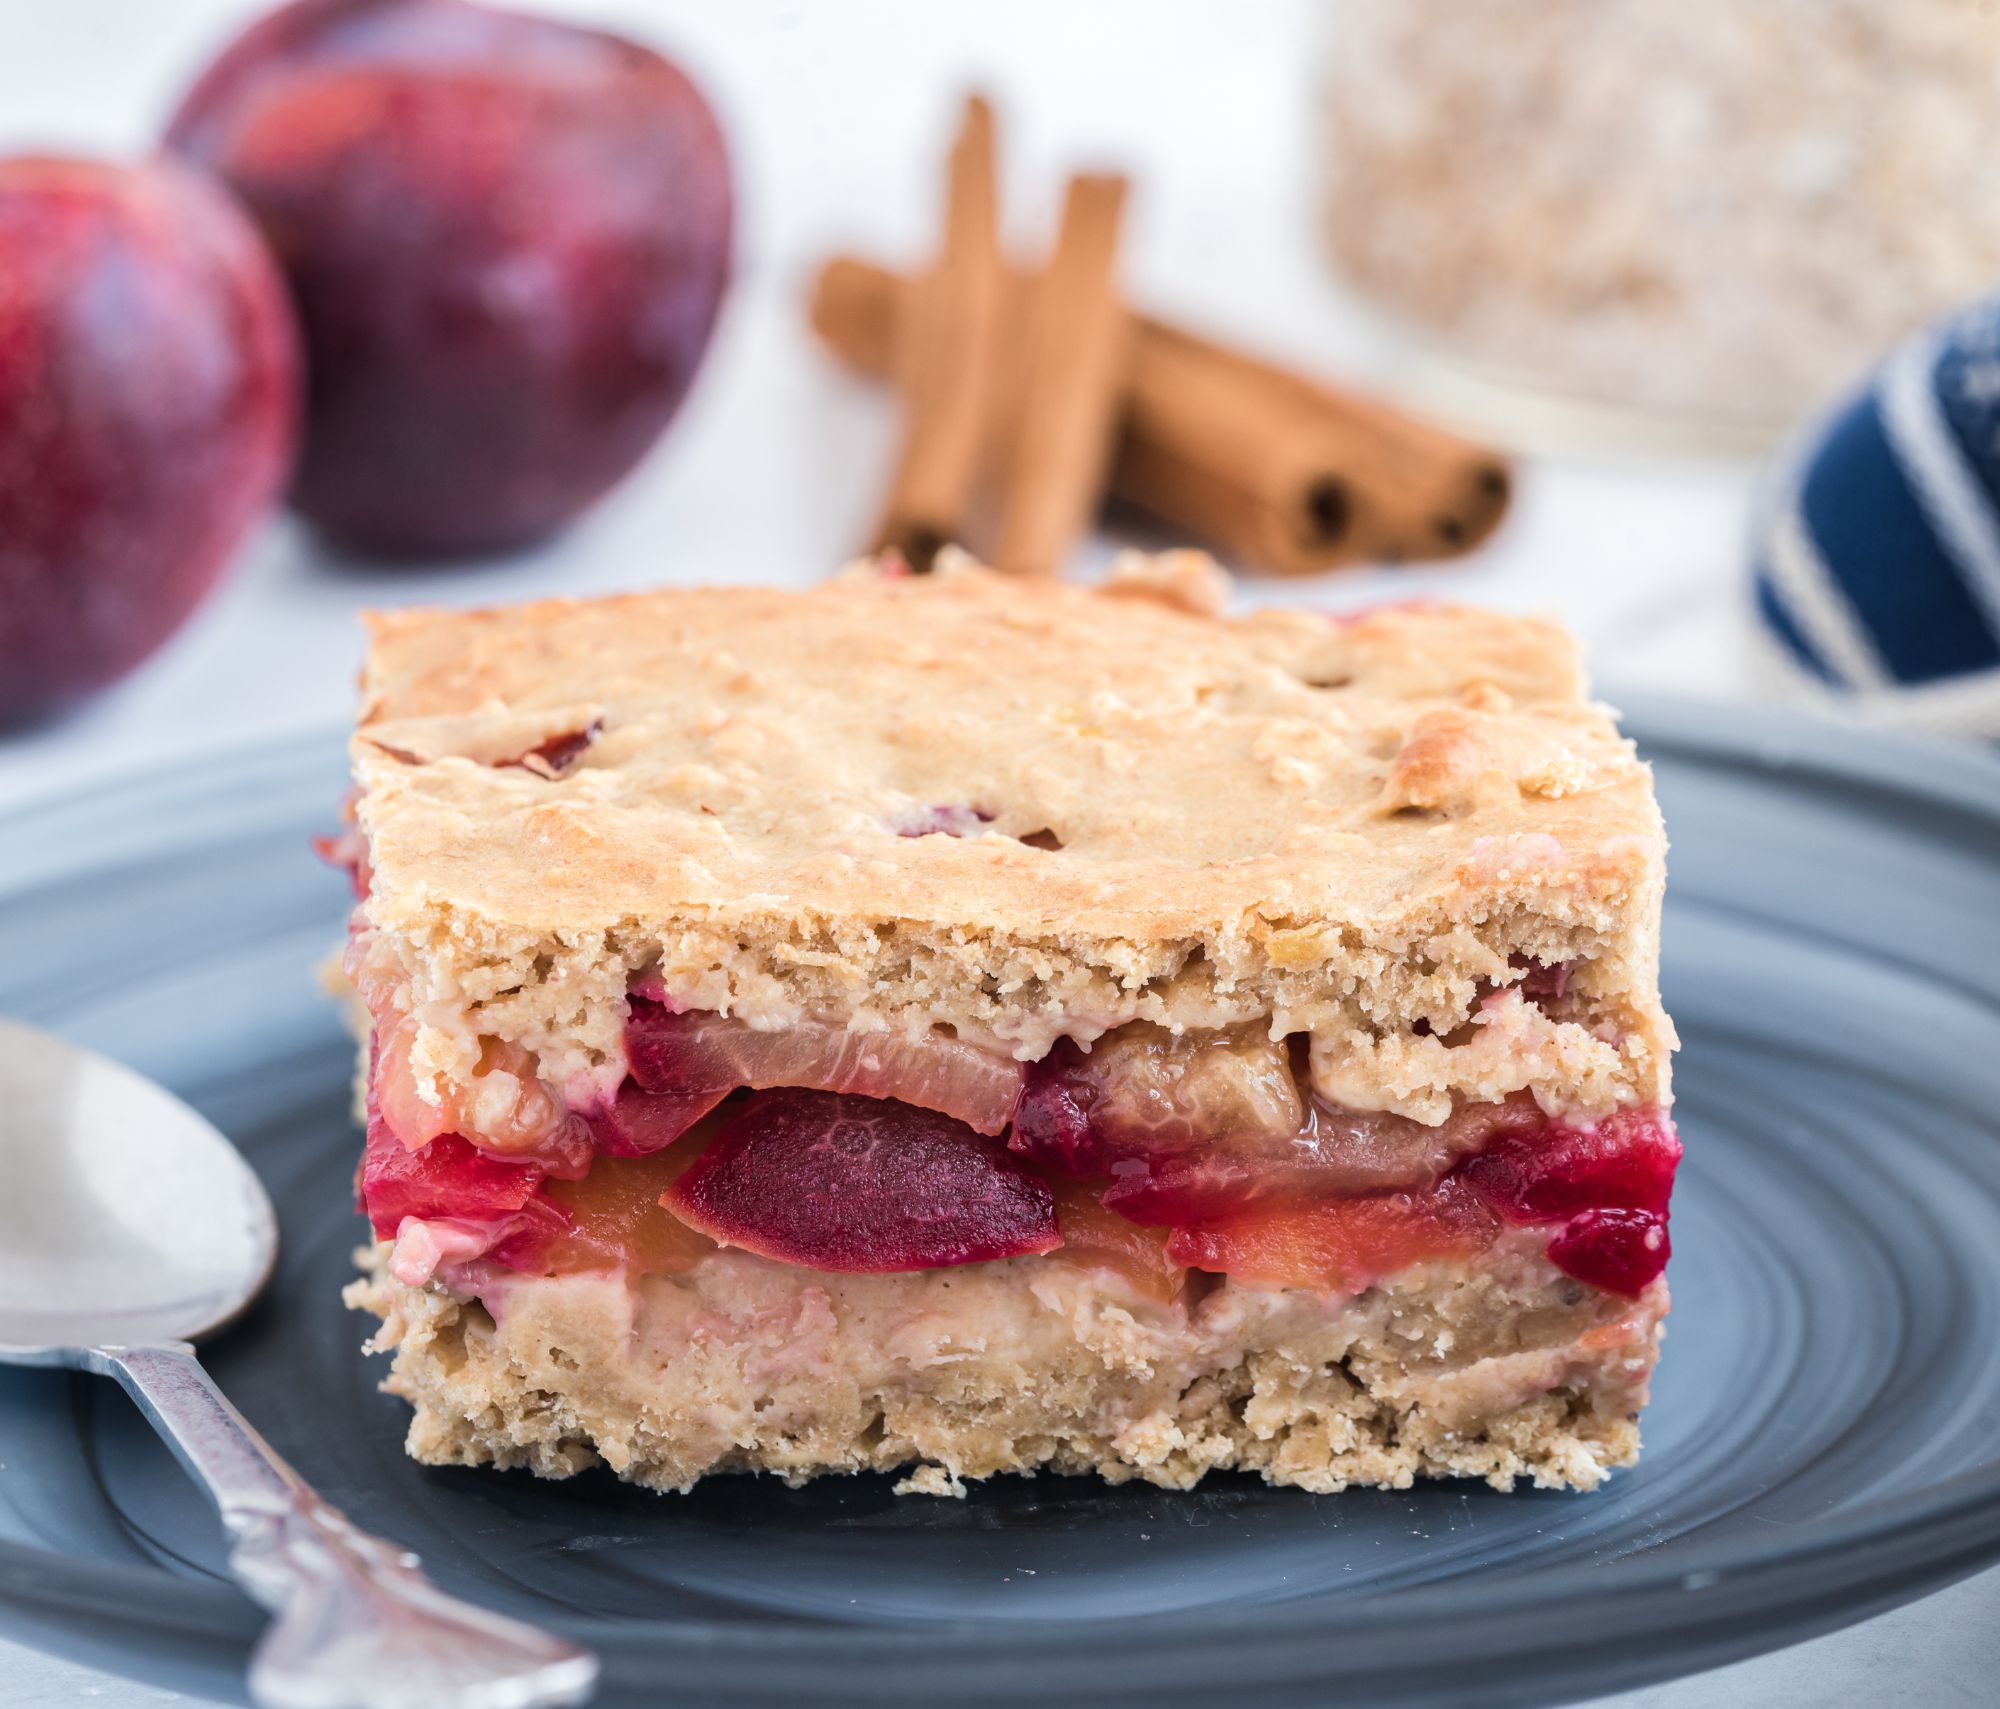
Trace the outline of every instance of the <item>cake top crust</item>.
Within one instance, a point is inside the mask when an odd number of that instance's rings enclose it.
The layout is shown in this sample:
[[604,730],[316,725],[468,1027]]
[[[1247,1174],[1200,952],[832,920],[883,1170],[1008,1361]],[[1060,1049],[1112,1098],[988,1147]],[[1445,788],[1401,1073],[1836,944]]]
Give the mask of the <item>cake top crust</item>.
[[960,562],[922,579],[857,568],[803,592],[711,587],[473,611],[417,609],[375,613],[352,752],[374,879],[368,914],[383,929],[441,907],[492,924],[551,935],[785,919],[1131,940],[1258,938],[1278,960],[1327,932],[1393,933],[1400,918],[1480,917],[1503,903],[1599,905],[1657,887],[1664,846],[1648,774],[1603,708],[1589,704],[1574,642],[1550,621],[1420,603],[1343,618],[1297,609],[1216,616],[1216,572],[1188,553],[1123,565],[1103,589],[1021,582]]

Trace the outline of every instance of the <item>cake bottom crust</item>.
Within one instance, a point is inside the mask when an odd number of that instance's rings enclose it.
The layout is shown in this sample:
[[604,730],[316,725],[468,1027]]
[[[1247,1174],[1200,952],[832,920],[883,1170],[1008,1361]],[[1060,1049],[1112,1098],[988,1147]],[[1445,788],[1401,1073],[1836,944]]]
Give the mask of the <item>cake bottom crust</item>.
[[367,1272],[346,1297],[384,1320],[370,1347],[395,1353],[385,1388],[414,1404],[407,1450],[423,1463],[520,1467],[563,1478],[602,1462],[627,1481],[681,1491],[712,1472],[761,1470],[796,1484],[818,1474],[911,1468],[900,1490],[961,1495],[964,1479],[1045,1468],[1187,1489],[1213,1468],[1256,1470],[1270,1482],[1330,1493],[1354,1483],[1403,1488],[1422,1475],[1588,1489],[1638,1456],[1638,1424],[1668,1302],[1663,1280],[1634,1300],[1592,1290],[1558,1273],[1526,1239],[1465,1263],[1423,1265],[1352,1299],[1217,1280],[1193,1303],[1149,1301],[1110,1273],[1034,1258],[901,1275],[831,1275],[725,1250],[682,1277],[478,1277],[478,1296],[393,1280],[385,1244],[363,1255]]

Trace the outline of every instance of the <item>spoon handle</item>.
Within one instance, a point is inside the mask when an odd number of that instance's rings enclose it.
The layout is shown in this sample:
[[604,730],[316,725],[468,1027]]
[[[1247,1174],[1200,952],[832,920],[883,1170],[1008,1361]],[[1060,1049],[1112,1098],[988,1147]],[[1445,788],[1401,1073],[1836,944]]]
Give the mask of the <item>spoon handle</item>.
[[415,1555],[362,1531],[317,1496],[225,1398],[185,1344],[95,1349],[92,1365],[120,1382],[214,1500],[232,1540],[229,1563],[242,1586],[275,1615],[252,1657],[250,1695],[264,1709],[536,1709],[584,1702],[597,1678],[597,1658],[531,1626],[481,1610],[441,1592],[424,1574]]

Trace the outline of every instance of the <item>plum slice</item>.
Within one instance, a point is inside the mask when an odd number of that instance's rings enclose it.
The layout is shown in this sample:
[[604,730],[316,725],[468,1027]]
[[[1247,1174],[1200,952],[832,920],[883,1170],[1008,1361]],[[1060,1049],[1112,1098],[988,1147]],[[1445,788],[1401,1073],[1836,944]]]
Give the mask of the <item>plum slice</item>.
[[1175,1229],[1167,1244],[1168,1257],[1180,1263],[1263,1285],[1357,1292],[1410,1265],[1426,1260],[1475,1256],[1493,1242],[1501,1223],[1484,1202],[1455,1176],[1418,1190],[1339,1197],[1274,1209],[1226,1223]]
[[1551,1123],[1540,1135],[1506,1135],[1462,1167],[1465,1180],[1500,1217],[1513,1224],[1561,1223],[1546,1249],[1551,1263],[1577,1279],[1612,1292],[1636,1295],[1663,1271],[1671,1250],[1666,1214],[1682,1147],[1670,1118],[1660,1110],[1621,1110],[1592,1125],[1577,1127]]
[[1034,1072],[1009,1139],[1011,1147],[1056,1172],[1075,1178],[1104,1178],[1106,1205],[1139,1223],[1168,1226],[1230,1219],[1256,1206],[1427,1185],[1499,1133],[1547,1127],[1547,1120],[1525,1094],[1499,1103],[1462,1105],[1437,1127],[1385,1112],[1348,1109],[1302,1092],[1288,1048],[1253,1029],[1178,1036],[1142,1024],[1108,1035],[1087,1055],[1066,1041]]
[[681,1221],[720,1242],[784,1262],[843,1272],[901,1272],[1049,1252],[1062,1242],[1052,1190],[997,1140],[943,1114],[890,1100],[812,1090],[785,1089],[756,1093],[664,1195],[663,1202]]
[[1578,1280],[1610,1292],[1636,1297],[1663,1271],[1672,1251],[1666,1216],[1649,1211],[1618,1207],[1600,1207],[1582,1211],[1552,1238],[1547,1255],[1556,1266]]
[[[1661,1273],[1671,1253],[1666,1210],[1681,1146],[1663,1111],[1621,1112],[1588,1127],[1570,1127],[1533,1112],[1532,1100],[1509,1100],[1520,1106],[1504,1126],[1488,1129],[1485,1149],[1426,1187],[1260,1204],[1209,1222],[1193,1216],[1176,1225],[1166,1253],[1178,1262],[1269,1285],[1358,1289],[1421,1259],[1475,1255],[1489,1244],[1503,1224],[1554,1226],[1546,1251],[1552,1264],[1575,1279],[1611,1292],[1635,1296]],[[1468,1106],[1489,1121],[1502,1120],[1502,1106]],[[1105,1203],[1128,1215],[1130,1201],[1107,1192]],[[1167,1191],[1156,1183],[1150,1190],[1156,1199]]]
[[1499,1135],[1463,1166],[1468,1181],[1505,1220],[1517,1224],[1566,1220],[1584,1211],[1599,1208],[1621,1208],[1664,1215],[1683,1149],[1669,1117],[1657,1110],[1621,1110],[1588,1127],[1545,1122],[1538,1128]]
[[1103,1206],[1100,1185],[1058,1177],[1051,1181],[1063,1245],[1050,1257],[1087,1269],[1107,1269],[1119,1275],[1139,1293],[1163,1305],[1178,1298],[1186,1278],[1186,1267],[1168,1255],[1169,1231],[1143,1227]]
[[1286,1048],[1247,1029],[1227,1033],[1178,1034],[1142,1022],[1117,1029],[1087,1053],[1064,1039],[1037,1069],[1021,1104],[1010,1141],[1015,1150],[1071,1177],[1111,1177],[1113,1196],[1132,1180],[1173,1159],[1201,1156],[1225,1167],[1251,1169],[1260,1161],[1282,1161],[1305,1127],[1305,1108]]
[[630,1079],[623,1083],[611,1103],[587,1118],[598,1153],[616,1158],[640,1158],[665,1150],[692,1128],[724,1099],[727,1091],[649,1092]]
[[580,1180],[551,1179],[537,1164],[498,1159],[455,1134],[441,1134],[415,1150],[404,1145],[371,1100],[368,1140],[357,1184],[360,1206],[379,1238],[397,1237],[397,1275],[412,1285],[422,1285],[439,1265],[483,1256],[506,1268],[541,1275],[611,1269],[637,1275],[683,1273],[716,1249],[713,1242],[686,1226],[661,1204],[661,1196],[694,1156],[598,1157]]
[[657,1153],[639,1158],[599,1157],[582,1180],[549,1182],[543,1190],[546,1206],[554,1213],[496,1243],[489,1254],[493,1261],[513,1270],[544,1275],[609,1270],[635,1276],[684,1274],[716,1250],[715,1242],[686,1225],[660,1201],[692,1159],[691,1149],[686,1155]]
[[1364,1196],[1397,1189],[1418,1190],[1445,1178],[1460,1160],[1498,1135],[1546,1128],[1546,1119],[1525,1095],[1502,1102],[1461,1105],[1435,1127],[1387,1112],[1351,1110],[1312,1098],[1300,1133],[1284,1148],[1259,1149],[1239,1143],[1198,1150],[1132,1157],[1114,1164],[1105,1202],[1121,1214],[1148,1225],[1173,1226],[1218,1219],[1264,1207],[1296,1205],[1328,1197]]
[[[1253,1029],[1177,1035],[1142,1024],[1109,1034],[1087,1053],[1065,1040],[1034,1070],[1009,1136],[1009,1147],[1065,1182],[1100,1181],[1102,1207],[1149,1228],[1171,1228],[1168,1261],[1282,1285],[1353,1288],[1422,1258],[1478,1252],[1504,1224],[1551,1227],[1549,1259],[1568,1274],[1611,1291],[1637,1292],[1666,1262],[1666,1215],[1681,1145],[1664,1110],[1623,1110],[1585,1126],[1551,1118],[1526,1091],[1495,1102],[1460,1104],[1435,1127],[1386,1112],[1349,1109],[1305,1092],[1286,1046]],[[1568,970],[1537,968],[1553,994]]]
[[701,1010],[677,1011],[636,994],[630,1000],[625,1042],[632,1075],[645,1091],[682,1096],[721,1095],[737,1089],[805,1088],[898,1101],[949,1116],[991,1136],[1003,1132],[1013,1117],[1027,1073],[1023,1063],[942,1033],[919,1037],[897,1031],[860,1032],[807,1018],[777,1030],[760,1030],[741,1020]]
[[513,1162],[490,1156],[456,1134],[439,1134],[415,1149],[404,1144],[387,1122],[371,1092],[366,1146],[357,1183],[359,1205],[381,1239],[393,1236],[404,1218],[478,1220],[507,1216],[528,1207],[543,1182],[544,1170],[530,1162]]

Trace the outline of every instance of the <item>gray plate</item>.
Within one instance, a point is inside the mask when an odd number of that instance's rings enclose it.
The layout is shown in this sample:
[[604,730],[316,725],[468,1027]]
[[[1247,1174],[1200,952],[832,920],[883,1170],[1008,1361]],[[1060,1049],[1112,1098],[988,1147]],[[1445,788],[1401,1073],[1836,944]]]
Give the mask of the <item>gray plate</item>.
[[[346,1116],[347,1045],[304,971],[339,932],[340,886],[304,853],[344,783],[335,739],[257,750],[13,813],[0,829],[0,1005],[132,1061],[193,1100],[240,1143],[273,1191],[286,1249],[271,1297],[211,1352],[219,1379],[280,1448],[359,1521],[415,1545],[447,1587],[558,1626],[604,1652],[612,1698],[710,1704],[1213,1703],[1218,1693],[1266,1704],[1544,1701],[1694,1671],[1866,1616],[2000,1558],[2000,824],[2000,768],[1987,761],[1775,718],[1649,705],[1630,720],[1656,765],[1675,843],[1665,979],[1685,1040],[1679,1104],[1688,1151],[1675,1218],[1675,1314],[1640,1466],[1592,1497],[1447,1485],[1317,1498],[1224,1476],[1187,1495],[1056,1478],[995,1480],[963,1502],[892,1498],[885,1478],[828,1480],[797,1493],[752,1479],[713,1479],[688,1498],[653,1498],[595,1474],[569,1483],[415,1467],[400,1455],[404,1408],[381,1395],[336,1297],[362,1226],[346,1210],[356,1139]],[[0,1630],[157,1683],[234,1699],[254,1612],[225,1581],[213,1522],[130,1408],[110,1389],[58,1374],[0,1375]]]

